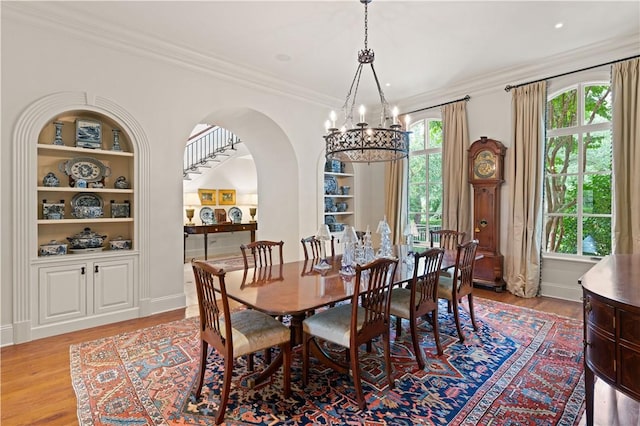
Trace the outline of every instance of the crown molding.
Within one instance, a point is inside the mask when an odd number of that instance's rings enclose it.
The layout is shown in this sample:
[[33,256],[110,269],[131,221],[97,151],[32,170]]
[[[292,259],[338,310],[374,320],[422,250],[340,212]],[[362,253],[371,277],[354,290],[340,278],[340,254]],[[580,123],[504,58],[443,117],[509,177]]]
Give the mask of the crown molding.
[[125,53],[151,58],[194,71],[205,73],[242,86],[289,97],[325,107],[330,107],[340,101],[340,99],[287,82],[264,72],[233,63],[212,55],[205,55],[186,46],[181,46],[166,40],[159,39],[142,33],[114,27],[101,22],[97,17],[72,11],[63,11],[57,2],[3,2],[3,18],[15,19],[48,30],[59,32]]
[[503,89],[508,85],[516,85],[520,83],[539,79],[596,65],[640,54],[640,34],[630,34],[626,36],[607,40],[557,55],[550,56],[541,61],[533,63],[503,69],[469,79],[453,82],[447,86],[406,98],[397,103],[406,111],[418,109],[430,104],[436,104],[467,95],[477,96]]

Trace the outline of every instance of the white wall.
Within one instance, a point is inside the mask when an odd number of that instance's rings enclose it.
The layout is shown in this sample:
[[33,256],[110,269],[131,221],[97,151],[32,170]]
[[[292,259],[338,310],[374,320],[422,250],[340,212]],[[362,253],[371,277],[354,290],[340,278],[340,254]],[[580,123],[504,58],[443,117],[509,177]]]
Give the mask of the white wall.
[[[184,221],[182,169],[184,142],[195,125],[205,118],[236,133],[249,148],[255,162],[260,207],[258,238],[285,240],[285,259],[292,260],[300,257],[299,238],[315,231],[320,220],[322,136],[322,126],[328,110],[344,101],[309,93],[297,95],[281,92],[272,87],[245,82],[208,70],[163,59],[148,53],[113,44],[108,40],[86,39],[84,34],[67,32],[64,28],[47,25],[46,18],[35,19],[2,10],[2,121],[0,154],[1,224],[1,319],[3,343],[10,334],[12,322],[13,234],[12,190],[16,181],[11,160],[13,150],[12,131],[21,112],[36,100],[56,92],[79,91],[108,98],[133,115],[143,128],[150,142],[150,185],[148,195],[152,201],[152,214],[145,219],[151,228],[149,264],[140,266],[150,269],[152,307],[156,311],[175,308],[183,298],[183,226]],[[469,93],[472,98],[468,105],[470,141],[486,136],[502,141],[508,148],[511,144],[510,125],[510,94],[504,92],[503,86],[634,54],[639,51],[637,39],[580,52],[512,73],[507,73],[435,93],[422,94],[399,105],[406,111],[457,98]],[[381,194],[383,166],[378,165],[357,167],[358,227],[375,226],[383,213]],[[544,280],[561,285],[575,286],[582,269],[560,276],[556,271],[567,271],[560,265],[542,275]],[[505,248],[508,231],[504,219],[501,245]],[[506,197],[507,182],[503,190]]]

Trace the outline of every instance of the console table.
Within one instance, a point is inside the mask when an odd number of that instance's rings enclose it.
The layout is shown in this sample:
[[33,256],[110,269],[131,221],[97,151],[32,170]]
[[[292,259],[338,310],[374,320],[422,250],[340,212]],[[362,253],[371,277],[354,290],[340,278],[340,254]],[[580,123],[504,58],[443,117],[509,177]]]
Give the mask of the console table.
[[583,289],[584,325],[584,343],[585,389],[587,426],[593,425],[594,387],[595,376],[637,401],[640,401],[640,325],[640,254],[633,255],[611,255],[604,258],[578,280]]
[[257,222],[252,222],[248,223],[242,223],[238,224],[232,223],[215,224],[209,225],[192,226],[184,225],[184,234],[183,251],[184,263],[186,263],[186,239],[189,234],[204,234],[204,245],[205,261],[208,257],[208,234],[219,233],[239,232],[248,231],[251,233],[251,242],[255,242],[255,235],[257,228]]

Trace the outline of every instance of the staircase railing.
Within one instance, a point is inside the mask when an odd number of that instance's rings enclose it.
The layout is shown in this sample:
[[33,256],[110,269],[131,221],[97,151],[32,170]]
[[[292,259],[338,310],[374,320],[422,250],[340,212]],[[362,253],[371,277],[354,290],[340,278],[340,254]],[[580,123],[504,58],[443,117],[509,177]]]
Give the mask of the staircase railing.
[[200,132],[190,137],[184,152],[183,175],[185,177],[190,173],[198,173],[199,167],[207,167],[207,163],[212,162],[221,161],[217,157],[230,155],[225,151],[232,150],[236,150],[235,145],[241,142],[239,138],[234,134],[226,129],[216,126],[209,126]]

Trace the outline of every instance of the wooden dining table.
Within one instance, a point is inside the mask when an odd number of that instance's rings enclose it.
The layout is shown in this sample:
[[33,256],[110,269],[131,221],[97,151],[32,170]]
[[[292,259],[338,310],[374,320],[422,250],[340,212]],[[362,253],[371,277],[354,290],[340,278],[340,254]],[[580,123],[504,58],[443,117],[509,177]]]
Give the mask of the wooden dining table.
[[[349,299],[353,294],[354,277],[340,275],[341,263],[341,256],[326,258],[331,268],[321,271],[315,270],[314,266],[321,260],[313,259],[297,261],[276,265],[250,268],[226,272],[225,281],[228,297],[251,308],[276,316],[290,315],[292,319],[292,328],[298,326],[308,312]],[[413,276],[413,260],[407,263],[402,260],[408,255],[403,245],[397,249],[400,254],[393,285],[399,285],[409,282]],[[457,250],[445,250],[442,263],[442,270],[455,266]],[[296,338],[295,343],[300,341]]]
[[[274,316],[290,316],[291,340],[293,347],[302,343],[302,322],[310,312],[351,298],[354,292],[355,277],[340,275],[341,255],[327,258],[330,269],[319,271],[313,268],[321,260],[312,259],[290,262],[277,265],[259,267],[230,271],[225,274],[226,289],[228,297],[250,308],[258,310]],[[410,281],[413,276],[413,258],[407,263],[408,246],[395,246],[394,250],[399,260],[392,286],[401,285]],[[457,250],[445,250],[441,268],[447,269],[456,265]],[[280,353],[261,375],[253,381],[258,384],[280,365],[282,361]]]

